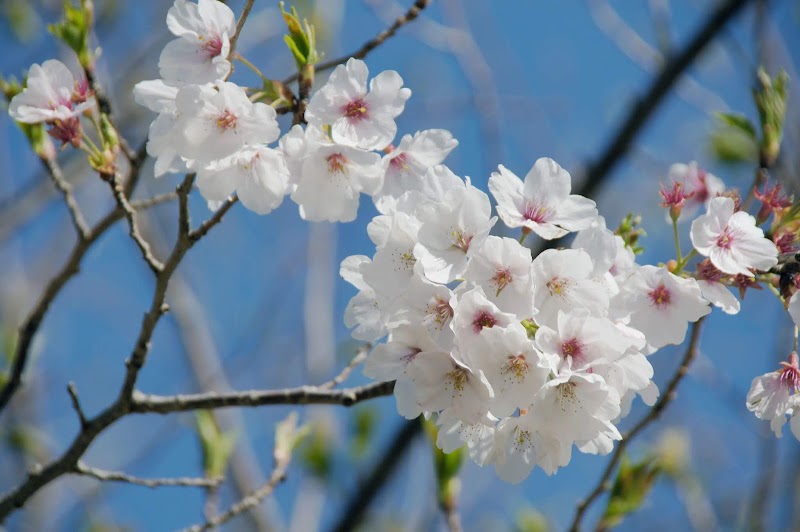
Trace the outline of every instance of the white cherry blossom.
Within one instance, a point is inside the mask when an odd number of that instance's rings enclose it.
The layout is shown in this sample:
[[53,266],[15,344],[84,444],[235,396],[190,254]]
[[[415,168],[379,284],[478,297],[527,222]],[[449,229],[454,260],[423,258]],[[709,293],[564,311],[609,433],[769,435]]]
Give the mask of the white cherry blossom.
[[483,290],[479,285],[457,294],[453,297],[458,302],[452,305],[455,310],[452,326],[456,340],[456,344],[459,349],[459,360],[471,366],[475,363],[476,358],[480,353],[482,347],[477,341],[484,332],[494,327],[505,327],[517,321],[515,314],[503,312],[487,298]]
[[778,250],[771,240],[765,238],[762,230],[756,226],[755,217],[743,211],[735,212],[735,205],[733,199],[726,197],[716,197],[709,202],[707,213],[698,217],[692,223],[690,236],[695,249],[710,260],[720,271],[731,274],[753,275],[750,269],[765,271],[776,265]]
[[368,68],[364,62],[351,57],[346,64],[337,66],[324,86],[313,95],[306,110],[305,117],[311,125],[317,126],[330,125],[332,137],[335,142],[368,150],[382,149],[388,146],[395,137],[397,130],[395,119],[403,111],[405,102],[411,95],[410,89],[403,87],[403,80],[396,71],[383,71],[371,80],[367,91]]
[[570,195],[571,187],[571,176],[552,159],[546,158],[539,158],[525,177],[524,183],[512,172],[503,166],[499,165],[499,171],[492,174],[489,180],[489,188],[497,203],[497,213],[509,228],[523,227],[534,232],[544,239],[556,239],[570,232],[588,228],[597,215],[594,201],[578,195]]
[[246,146],[267,144],[276,140],[280,133],[274,109],[266,104],[251,102],[242,88],[231,82],[219,82],[215,84],[197,85],[189,85],[180,89],[176,94],[177,128],[180,137],[176,140],[178,154],[191,161],[190,167],[198,169],[211,162],[232,155]]
[[230,50],[230,38],[235,35],[236,27],[235,17],[231,9],[222,2],[215,0],[200,0],[196,3],[188,0],[176,0],[167,15],[167,27],[178,38],[167,43],[160,56],[159,65],[161,77],[168,82],[176,85],[201,84],[225,79],[232,70],[228,57]]
[[59,121],[65,121],[77,116],[96,105],[94,98],[87,97],[84,82],[76,81],[68,67],[58,60],[47,60],[40,65],[36,63],[29,68],[26,87],[18,94],[14,96],[9,104],[9,115],[15,120],[22,123],[35,123]]
[[303,219],[311,221],[350,222],[356,218],[360,193],[372,194],[381,184],[379,158],[377,154],[349,146],[341,145],[330,141],[321,129],[311,126],[303,130],[300,126],[296,126],[280,140],[280,144],[289,167],[291,182],[296,186],[290,198],[300,206],[300,214]]
[[484,330],[476,342],[476,347],[471,358],[474,367],[483,371],[494,392],[494,396],[489,407],[492,414],[498,417],[510,416],[518,409],[526,409],[530,407],[535,395],[548,378],[549,368],[541,362],[542,355],[537,350],[524,329],[519,323],[512,323],[505,327],[494,327]]
[[403,194],[412,191],[420,192],[424,196],[429,196],[428,189],[434,184],[427,182],[435,179],[436,175],[427,174],[430,169],[440,164],[458,144],[449,131],[441,129],[433,129],[415,133],[413,137],[409,135],[403,136],[399,145],[383,157],[382,163],[385,173],[382,188],[375,193],[373,198],[380,212],[388,212],[394,209],[397,202]]
[[350,300],[345,311],[344,318],[345,325],[353,330],[351,334],[355,339],[365,341],[376,341],[387,334],[386,325],[378,305],[377,297],[374,290],[363,280],[362,267],[372,262],[369,257],[361,255],[355,255],[345,258],[342,262],[340,268],[340,276],[360,291]]
[[684,340],[689,322],[694,322],[711,312],[708,302],[702,297],[700,287],[695,279],[675,276],[664,268],[659,268],[649,264],[638,268],[621,283],[620,302],[622,306],[630,315],[629,326],[642,332],[651,346],[657,348],[670,344],[679,344]]
[[414,254],[421,263],[425,274],[432,282],[449,283],[462,276],[466,270],[469,258],[483,243],[496,221],[496,217],[491,217],[491,205],[487,195],[470,184],[468,179],[466,186],[451,189],[446,192],[442,202],[431,202],[421,205],[417,212],[421,225],[418,235],[419,241],[414,250]]
[[605,316],[609,311],[609,294],[607,286],[592,276],[595,268],[589,255],[584,250],[566,249],[564,250],[546,250],[534,259],[532,265],[534,288],[534,305],[538,312],[534,317],[538,324],[555,326],[559,311],[567,311],[577,308],[587,309],[594,316]]
[[501,310],[529,318],[534,315],[533,298],[533,282],[531,272],[531,259],[530,250],[523,247],[516,239],[489,236],[484,242],[472,255],[467,268],[463,276],[465,280],[473,282],[482,287],[487,298],[498,306]]
[[197,185],[202,195],[209,201],[222,201],[235,192],[244,206],[259,214],[268,214],[282,203],[284,196],[289,193],[289,175],[281,152],[264,146],[246,147],[230,156],[197,171]]
[[[789,355],[789,361],[781,363],[782,367],[778,371],[770,372],[755,378],[748,393],[746,405],[759,419],[770,421],[770,427],[779,438],[782,434],[782,428],[787,420],[786,416],[791,415],[798,406],[798,392],[800,392],[800,368],[798,368],[798,354],[794,352]],[[791,429],[795,432],[794,423]]]

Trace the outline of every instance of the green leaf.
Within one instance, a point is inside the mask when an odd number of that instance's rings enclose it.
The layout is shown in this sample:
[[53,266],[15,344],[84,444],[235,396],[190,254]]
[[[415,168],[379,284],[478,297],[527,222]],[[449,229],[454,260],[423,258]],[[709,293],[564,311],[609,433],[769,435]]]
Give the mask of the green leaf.
[[617,526],[629,514],[641,507],[654,483],[661,472],[661,468],[658,461],[655,457],[649,457],[638,463],[632,463],[627,456],[623,456],[605,511],[598,526],[599,529],[607,529]]
[[289,48],[296,62],[298,69],[302,69],[305,66],[317,64],[319,58],[316,48],[316,39],[314,26],[304,19],[301,21],[298,12],[293,6],[290,12],[285,11],[283,2],[279,2],[280,9],[288,30],[288,35],[284,35],[284,40]]
[[782,140],[784,123],[786,112],[786,104],[788,77],[785,71],[781,71],[775,78],[771,78],[764,69],[760,67],[757,77],[758,83],[752,94],[758,111],[761,124],[762,135],[760,147],[760,157],[762,165],[772,166],[778,157]]
[[534,338],[537,331],[539,327],[533,320],[529,319],[521,320],[521,325],[525,328],[528,338]]
[[309,429],[311,436],[304,441],[300,455],[300,459],[304,466],[313,475],[322,480],[328,480],[332,471],[334,457],[331,443],[331,439],[327,428],[321,423],[315,423]]
[[646,236],[646,232],[639,226],[641,222],[641,216],[630,213],[620,222],[619,227],[615,230],[615,234],[621,237],[628,248],[636,255],[643,253],[645,249],[638,243],[641,236]]
[[759,147],[756,140],[750,137],[737,128],[729,126],[722,126],[711,134],[709,141],[709,147],[712,155],[722,162],[730,164],[743,163],[751,163],[757,160]]
[[464,450],[463,446],[450,453],[444,453],[436,444],[438,430],[435,424],[432,420],[423,420],[424,425],[430,441],[434,460],[434,467],[436,475],[438,490],[438,499],[443,506],[450,500],[457,496],[460,485],[458,478],[458,474],[464,461]]
[[732,113],[717,113],[717,117],[720,121],[729,126],[737,129],[745,134],[753,140],[757,140],[757,135],[755,127],[749,119],[743,115]]
[[88,2],[82,1],[79,7],[74,6],[70,0],[64,0],[64,16],[62,21],[48,26],[48,30],[55,36],[60,39],[75,52],[82,67],[87,68],[91,66],[92,58],[89,46],[89,39],[93,18],[92,6]]
[[232,432],[223,432],[217,424],[211,411],[201,410],[196,413],[196,426],[203,454],[203,464],[205,475],[209,478],[216,478],[224,476],[231,456],[236,444],[236,434]]

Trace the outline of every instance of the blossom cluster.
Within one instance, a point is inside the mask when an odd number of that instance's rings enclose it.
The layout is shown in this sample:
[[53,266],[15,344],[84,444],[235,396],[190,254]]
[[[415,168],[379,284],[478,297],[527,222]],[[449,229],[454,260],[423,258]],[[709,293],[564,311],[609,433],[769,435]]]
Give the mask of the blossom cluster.
[[[212,207],[235,193],[244,206],[262,215],[273,211],[288,194],[306,221],[350,222],[356,218],[361,194],[368,195],[379,213],[366,228],[375,248],[374,254],[347,257],[339,274],[359,291],[346,307],[345,320],[355,339],[376,343],[364,364],[367,377],[393,381],[398,412],[405,417],[434,416],[439,429],[437,443],[446,453],[465,445],[478,465],[493,465],[500,477],[513,483],[525,479],[536,465],[550,475],[570,462],[573,446],[583,453],[608,454],[622,437],[617,427],[637,395],[649,406],[659,398],[648,357],[664,346],[683,343],[689,325],[718,307],[730,315],[738,312],[741,304],[730,290],[756,287],[778,268],[779,254],[794,253],[794,232],[783,229],[790,203],[776,187],[755,192],[763,207],[756,218],[743,209],[737,195],[718,178],[694,165],[673,165],[670,185],[660,192],[671,224],[691,219],[692,253],[661,265],[639,265],[630,240],[608,228],[592,200],[572,193],[571,175],[550,157],[536,160],[523,179],[501,164],[487,181],[491,197],[442,163],[458,143],[447,130],[433,129],[404,135],[396,145],[397,120],[411,94],[396,71],[384,71],[371,79],[365,62],[353,58],[337,68],[309,100],[303,121],[282,135],[275,109],[230,79],[237,26],[231,9],[217,0],[175,0],[166,21],[175,38],[160,53],[160,79],[139,82],[134,90],[135,101],[158,114],[150,126],[147,151],[155,159],[155,175],[195,171],[199,191]],[[90,91],[56,60],[31,67],[26,89],[11,100],[10,115],[20,122],[50,124],[52,135],[79,144],[79,116],[95,105]],[[778,370],[755,379],[746,404],[760,418],[769,420],[778,435],[789,417],[794,434],[800,436],[800,375],[796,352]],[[529,235],[552,241],[574,233],[570,247],[549,249],[534,256],[523,244]],[[800,324],[800,300],[794,281],[779,284],[792,316]],[[704,256],[690,272],[690,258]],[[501,235],[520,229],[519,239]],[[760,226],[773,216],[767,234]]]

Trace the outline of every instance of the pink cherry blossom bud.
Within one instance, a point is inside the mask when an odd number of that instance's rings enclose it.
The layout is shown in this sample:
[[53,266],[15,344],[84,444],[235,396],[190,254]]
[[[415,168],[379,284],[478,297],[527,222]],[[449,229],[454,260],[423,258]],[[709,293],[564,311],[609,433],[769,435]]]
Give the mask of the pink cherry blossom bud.
[[65,119],[57,119],[52,121],[48,130],[48,134],[55,139],[61,141],[61,147],[70,144],[76,148],[80,146],[82,135],[82,128],[78,117],[73,116]]
[[769,217],[771,213],[775,213],[777,217],[781,211],[792,204],[792,199],[783,192],[780,182],[774,182],[771,187],[769,183],[765,183],[763,191],[755,190],[754,193],[755,197],[762,202],[762,206],[758,213],[756,218],[759,225],[766,221]]
[[696,192],[686,192],[682,183],[675,181],[673,181],[671,188],[664,186],[661,187],[660,194],[663,199],[660,205],[665,208],[669,208],[670,217],[673,221],[677,221],[681,213],[683,207],[686,201],[694,196]]

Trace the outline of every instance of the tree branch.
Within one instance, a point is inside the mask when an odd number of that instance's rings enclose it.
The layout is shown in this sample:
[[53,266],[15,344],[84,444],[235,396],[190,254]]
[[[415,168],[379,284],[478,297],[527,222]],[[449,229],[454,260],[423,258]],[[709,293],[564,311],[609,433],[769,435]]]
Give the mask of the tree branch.
[[[67,282],[79,272],[81,263],[85,255],[94,243],[117,221],[124,217],[124,211],[118,206],[96,224],[89,232],[85,239],[79,239],[75,244],[66,261],[59,271],[50,281],[19,329],[8,380],[0,391],[0,413],[5,408],[14,394],[21,384],[33,339],[40,327],[45,315],[53,302]],[[136,209],[145,209],[174,199],[177,195],[170,193],[131,203],[132,207]]]
[[[429,5],[431,0],[416,0],[406,13],[396,19],[390,27],[380,33],[374,38],[366,42],[361,48],[350,54],[331,60],[320,63],[315,68],[317,72],[331,69],[339,65],[347,62],[350,58],[363,59],[372,51],[394,35],[401,27],[414,20],[418,17],[419,13]],[[295,73],[286,78],[283,82],[286,85],[299,79],[299,74]]]
[[209,230],[222,221],[222,219],[232,206],[238,202],[238,197],[235,194],[226,200],[215,212],[212,217],[202,223],[197,229],[188,232],[188,240],[193,243],[200,239],[207,234]]
[[581,522],[587,509],[598,497],[611,488],[611,476],[628,445],[640,432],[653,422],[658,419],[663,411],[675,397],[677,388],[680,382],[687,373],[689,366],[696,356],[698,351],[701,326],[704,318],[700,318],[697,322],[693,323],[688,346],[680,364],[667,385],[665,391],[647,415],[643,418],[628,432],[624,436],[617,446],[609,462],[595,487],[586,498],[578,503],[575,515],[570,528],[570,532],[576,532],[580,530]]
[[247,0],[244,6],[236,25],[236,32],[230,39],[230,45],[228,58],[232,65],[232,59],[235,54],[235,49],[241,32],[254,5],[254,0]]
[[54,157],[45,156],[40,158],[47,171],[52,182],[62,195],[65,204],[68,210],[79,240],[87,238],[90,230],[87,224],[73,193],[72,186],[64,177],[62,169]]
[[319,388],[325,390],[329,390],[334,388],[344,382],[349,376],[355,368],[366,360],[368,354],[372,347],[370,343],[366,343],[359,348],[356,355],[340,373],[330,380],[320,385]]
[[129,201],[126,195],[125,190],[116,173],[111,176],[109,183],[118,206],[123,211],[128,223],[130,236],[139,249],[145,262],[154,274],[158,275],[165,266],[154,255],[150,245],[140,232],[138,226],[136,218],[136,212]]
[[585,180],[577,193],[588,197],[592,196],[628,151],[633,141],[652,116],[676,82],[714,38],[739,11],[752,0],[726,0],[717,7],[693,36],[683,49],[668,59],[659,74],[640,98],[630,109],[629,113],[600,156],[588,169]]
[[79,460],[73,469],[72,473],[83,476],[94,478],[101,481],[108,481],[128,483],[153,488],[167,486],[202,487],[206,488],[219,486],[224,478],[195,478],[189,477],[167,478],[145,479],[129,475],[121,472],[109,471],[88,466]]
[[364,481],[359,485],[359,489],[351,496],[339,520],[332,529],[336,532],[345,532],[353,530],[360,522],[373,500],[378,494],[380,489],[390,477],[400,462],[411,441],[422,431],[422,425],[421,418],[409,421],[404,421],[384,453]]
[[254,390],[225,393],[211,392],[169,396],[147,395],[136,392],[130,405],[130,413],[152,413],[165,414],[177,412],[234,407],[255,407],[269,405],[336,404],[348,407],[363,401],[392,394],[394,387],[394,380],[338,390],[329,390],[315,386],[304,386],[275,390]]

